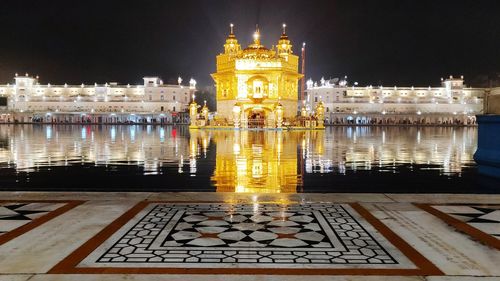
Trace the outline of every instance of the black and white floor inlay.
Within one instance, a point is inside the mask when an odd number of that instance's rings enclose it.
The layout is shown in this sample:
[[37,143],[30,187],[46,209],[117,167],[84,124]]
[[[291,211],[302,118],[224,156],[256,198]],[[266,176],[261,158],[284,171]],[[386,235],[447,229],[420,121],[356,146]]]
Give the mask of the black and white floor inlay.
[[477,229],[498,239],[500,239],[500,205],[434,205],[432,207],[457,219]]
[[347,204],[316,204],[294,205],[264,204],[205,204],[151,203],[83,260],[78,267],[125,267],[129,266],[148,267],[160,267],[180,265],[184,267],[230,267],[236,265],[246,267],[256,264],[266,267],[292,267],[301,265],[314,268],[318,266],[331,268],[361,265],[365,268],[403,268],[414,267],[411,262]]
[[34,219],[41,217],[54,210],[55,210],[64,205],[64,203],[25,203],[11,202],[9,203],[0,203],[0,235],[13,230],[23,225],[28,223]]

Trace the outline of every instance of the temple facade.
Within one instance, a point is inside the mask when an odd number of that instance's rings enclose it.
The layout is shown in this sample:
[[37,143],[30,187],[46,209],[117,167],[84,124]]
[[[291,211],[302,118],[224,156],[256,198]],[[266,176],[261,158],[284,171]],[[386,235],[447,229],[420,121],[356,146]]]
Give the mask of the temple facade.
[[195,103],[190,108],[192,127],[220,126],[238,128],[280,128],[295,121],[298,105],[298,81],[303,77],[298,71],[299,57],[293,54],[292,45],[283,24],[283,31],[276,45],[269,49],[262,45],[260,39],[260,32],[258,27],[253,36],[253,42],[243,50],[233,31],[233,25],[231,25],[230,33],[224,45],[224,52],[218,55],[216,59],[216,72],[212,74],[216,87],[217,112],[213,120],[208,120],[206,106],[202,110],[201,115],[196,116],[197,112]]

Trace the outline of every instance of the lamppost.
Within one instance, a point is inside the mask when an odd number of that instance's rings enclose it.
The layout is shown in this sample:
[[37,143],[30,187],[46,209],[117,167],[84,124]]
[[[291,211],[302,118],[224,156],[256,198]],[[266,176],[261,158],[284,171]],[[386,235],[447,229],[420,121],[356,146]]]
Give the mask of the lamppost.
[[197,124],[197,105],[195,101],[195,96],[193,93],[192,97],[192,101],[189,106],[190,120],[190,125],[192,126],[196,126]]

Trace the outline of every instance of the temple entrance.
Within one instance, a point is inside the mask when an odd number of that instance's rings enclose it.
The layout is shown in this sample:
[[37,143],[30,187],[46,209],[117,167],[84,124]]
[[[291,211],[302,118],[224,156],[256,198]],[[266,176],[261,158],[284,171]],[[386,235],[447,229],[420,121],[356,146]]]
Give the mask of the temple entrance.
[[248,128],[264,128],[265,126],[265,122],[266,116],[265,111],[261,108],[254,108],[250,110],[249,109],[248,118]]

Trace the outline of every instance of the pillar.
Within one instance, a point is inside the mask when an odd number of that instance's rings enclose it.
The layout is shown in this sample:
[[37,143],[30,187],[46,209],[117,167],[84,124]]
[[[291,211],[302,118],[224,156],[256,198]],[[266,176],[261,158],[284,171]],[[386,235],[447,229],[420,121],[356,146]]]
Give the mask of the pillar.
[[241,107],[239,105],[235,104],[233,107],[233,120],[235,129],[239,129],[240,127],[240,119]]
[[280,128],[282,127],[283,119],[283,108],[281,104],[279,104],[276,106],[275,113],[276,111],[275,117],[276,115],[276,128]]

